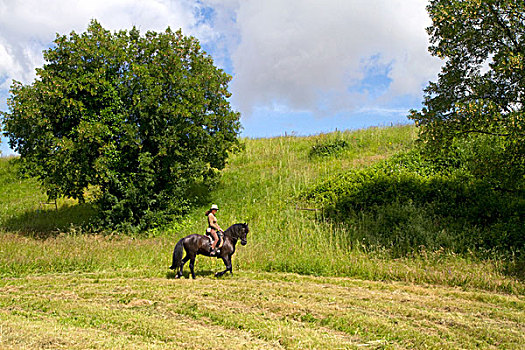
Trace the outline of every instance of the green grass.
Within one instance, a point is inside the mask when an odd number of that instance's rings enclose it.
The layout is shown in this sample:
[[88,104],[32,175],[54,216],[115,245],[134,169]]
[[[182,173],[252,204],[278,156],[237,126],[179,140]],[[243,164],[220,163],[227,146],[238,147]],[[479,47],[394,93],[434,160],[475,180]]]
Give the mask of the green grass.
[[[508,272],[506,262],[496,258],[482,259],[473,254],[457,254],[441,249],[394,258],[386,249],[369,247],[349,240],[348,227],[340,223],[319,220],[320,212],[302,209],[308,204],[297,202],[298,195],[328,177],[353,169],[366,167],[412,147],[417,133],[412,126],[378,128],[306,137],[283,137],[267,139],[244,139],[245,151],[233,154],[218,186],[210,196],[208,204],[194,210],[188,217],[167,227],[132,237],[115,232],[102,235],[83,232],[82,224],[89,221],[93,212],[90,207],[67,200],[58,201],[58,211],[53,205],[41,204],[47,200],[35,180],[18,177],[14,159],[0,159],[0,343],[0,348],[190,348],[275,349],[372,348],[486,348],[519,349],[524,347],[524,283]],[[219,222],[224,228],[238,222],[248,222],[251,229],[246,246],[239,246],[233,258],[234,275],[219,279],[212,278],[214,272],[224,269],[221,261],[198,256],[196,265],[197,281],[187,277],[177,281],[168,269],[174,244],[180,238],[191,233],[202,233],[207,225],[204,212],[212,202],[220,205]],[[325,147],[323,152],[313,155],[310,150],[319,145],[338,145]]]
[[[318,220],[319,212],[303,210],[303,204],[295,200],[299,194],[326,178],[352,169],[365,167],[399,152],[410,149],[416,137],[416,128],[409,126],[377,128],[304,137],[282,137],[266,139],[244,139],[245,151],[232,155],[220,183],[211,195],[210,201],[220,205],[219,221],[223,228],[238,222],[250,223],[249,245],[238,249],[233,259],[234,267],[256,271],[281,272],[331,276],[348,276],[366,279],[404,281],[423,284],[427,283],[521,294],[525,290],[523,283],[511,274],[507,274],[508,264],[498,259],[480,259],[472,254],[457,255],[444,250],[428,251],[395,259],[382,249],[372,249],[349,239],[352,228],[336,223]],[[154,230],[137,237],[123,236],[116,232],[108,236],[86,235],[79,226],[89,220],[90,208],[67,201],[59,202],[59,211],[52,206],[41,207],[45,197],[34,180],[17,178],[12,159],[0,161],[0,170],[3,194],[0,198],[0,227],[5,233],[0,236],[4,254],[0,262],[0,274],[16,276],[37,273],[69,271],[98,271],[114,268],[154,269],[169,266],[173,245],[181,236],[203,232],[206,225],[204,214],[206,206],[196,209],[181,222],[175,222],[169,227]],[[334,140],[344,140],[347,146],[332,154],[312,157],[310,153],[314,145],[334,143]],[[196,270],[215,271],[222,268],[221,262],[200,257]]]
[[69,231],[73,227],[78,227],[88,220],[93,215],[93,210],[89,204],[78,205],[77,201],[62,198],[57,200],[57,203],[48,201],[47,197],[40,187],[36,179],[20,176],[16,158],[0,158],[0,227],[4,230],[46,235],[51,232]]

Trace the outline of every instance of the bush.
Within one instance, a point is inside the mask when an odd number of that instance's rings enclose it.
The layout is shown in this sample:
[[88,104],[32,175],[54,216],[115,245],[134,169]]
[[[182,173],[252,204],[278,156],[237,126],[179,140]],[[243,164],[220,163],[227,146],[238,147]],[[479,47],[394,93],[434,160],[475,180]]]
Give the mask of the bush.
[[396,255],[406,254],[423,246],[430,249],[448,248],[455,252],[480,251],[495,251],[512,254],[523,252],[525,245],[525,238],[523,234],[525,205],[523,192],[507,192],[493,188],[492,182],[479,179],[460,169],[443,168],[438,164],[426,160],[416,151],[400,155],[365,169],[352,171],[334,177],[302,193],[301,198],[318,202],[323,206],[325,218],[345,223],[350,229],[350,241],[389,248]]
[[338,154],[350,146],[345,140],[341,139],[334,139],[336,140],[331,140],[323,142],[318,142],[310,149],[309,156],[310,158],[321,157],[333,156]]

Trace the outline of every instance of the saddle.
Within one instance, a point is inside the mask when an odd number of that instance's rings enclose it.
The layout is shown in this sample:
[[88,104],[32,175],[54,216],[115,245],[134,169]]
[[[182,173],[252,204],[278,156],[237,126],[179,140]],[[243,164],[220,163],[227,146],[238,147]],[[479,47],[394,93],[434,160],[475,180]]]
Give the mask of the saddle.
[[[221,232],[216,231],[219,239],[216,249],[220,249],[223,246],[224,242],[224,234]],[[210,240],[210,245],[213,241],[213,238],[211,234],[211,229],[208,227],[206,230],[206,235]]]

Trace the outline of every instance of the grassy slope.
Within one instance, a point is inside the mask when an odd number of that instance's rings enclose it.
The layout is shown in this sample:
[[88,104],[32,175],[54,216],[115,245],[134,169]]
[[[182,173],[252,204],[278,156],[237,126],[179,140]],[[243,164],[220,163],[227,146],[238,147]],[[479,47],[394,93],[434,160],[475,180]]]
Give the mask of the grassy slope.
[[63,231],[68,230],[71,225],[79,225],[88,219],[92,213],[88,205],[79,206],[75,201],[68,199],[60,199],[56,202],[59,210],[55,210],[55,203],[48,203],[46,195],[40,188],[36,179],[30,178],[20,178],[17,171],[18,167],[15,158],[0,158],[0,227],[5,230],[39,233],[47,233],[51,231]]
[[[246,140],[246,151],[234,156],[224,174],[223,182],[214,194],[213,200],[221,206],[219,217],[221,224],[248,221],[252,228],[249,247],[240,251],[238,255],[239,266],[256,270],[293,272],[305,274],[341,276],[353,276],[366,279],[385,280],[401,280],[413,282],[463,286],[523,293],[523,284],[504,275],[498,261],[474,261],[469,257],[460,257],[439,251],[411,258],[391,260],[379,251],[367,253],[365,248],[347,240],[346,229],[316,220],[316,212],[300,210],[302,203],[296,203],[292,198],[307,187],[329,176],[351,168],[365,166],[395,153],[412,147],[417,131],[411,126],[388,128],[376,128],[302,138],[294,137],[283,137],[270,139]],[[345,140],[352,146],[336,157],[330,157],[310,159],[308,155],[313,145],[326,143],[336,138]],[[188,232],[197,232],[203,228],[202,212],[198,211],[190,221]],[[350,243],[357,248],[349,251]]]
[[[210,275],[223,267],[220,261],[199,257],[196,266],[199,277],[196,281],[168,279],[167,269],[173,245],[178,238],[190,233],[201,232],[205,226],[204,208],[199,208],[184,221],[160,232],[150,232],[150,238],[137,238],[116,235],[103,237],[84,235],[72,226],[89,219],[89,209],[60,201],[58,211],[39,203],[45,200],[34,181],[16,179],[4,160],[0,162],[0,248],[0,347],[5,348],[174,348],[178,347],[211,348],[355,348],[365,344],[378,348],[447,348],[468,348],[478,345],[484,348],[521,348],[524,344],[524,284],[503,274],[497,261],[476,261],[439,252],[430,252],[425,256],[393,260],[377,252],[366,252],[363,248],[349,251],[344,229],[316,221],[315,212],[296,210],[294,195],[319,179],[351,167],[366,165],[410,146],[416,134],[412,127],[361,130],[361,131],[304,138],[289,137],[246,141],[246,151],[233,156],[220,184],[209,200],[220,204],[219,220],[223,227],[236,222],[248,222],[252,229],[247,246],[239,248],[234,257],[235,277],[217,281]],[[312,146],[329,138],[343,138],[353,146],[338,157],[309,159],[308,153]],[[283,271],[326,276],[312,277],[278,273]],[[336,278],[327,276],[349,276],[360,279]],[[209,334],[216,331],[220,338],[213,339]]]

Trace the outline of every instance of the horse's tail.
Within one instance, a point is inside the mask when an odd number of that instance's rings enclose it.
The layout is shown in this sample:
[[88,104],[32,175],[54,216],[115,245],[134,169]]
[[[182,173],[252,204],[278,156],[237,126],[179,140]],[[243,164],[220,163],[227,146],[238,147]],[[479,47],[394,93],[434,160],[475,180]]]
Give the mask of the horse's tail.
[[174,270],[178,268],[180,266],[183,255],[183,242],[184,238],[183,238],[179,240],[175,246],[173,253],[173,257],[172,264],[170,267],[170,269]]

